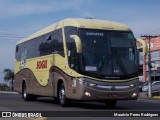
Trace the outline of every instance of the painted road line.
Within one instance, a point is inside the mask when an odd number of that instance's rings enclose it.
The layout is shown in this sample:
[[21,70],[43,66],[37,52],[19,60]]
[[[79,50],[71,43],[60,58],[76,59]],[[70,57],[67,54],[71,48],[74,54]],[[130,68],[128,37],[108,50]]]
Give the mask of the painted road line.
[[13,94],[18,94],[20,93],[9,91],[0,91],[0,93]]
[[153,96],[154,99],[160,99],[160,96]]
[[29,120],[48,120],[48,118],[46,117],[43,117],[39,118],[29,118]]

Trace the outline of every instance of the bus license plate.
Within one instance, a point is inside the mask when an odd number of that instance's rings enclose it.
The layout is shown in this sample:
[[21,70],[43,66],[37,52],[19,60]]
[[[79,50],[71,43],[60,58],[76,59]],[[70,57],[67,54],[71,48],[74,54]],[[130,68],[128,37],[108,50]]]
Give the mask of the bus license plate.
[[118,96],[118,94],[116,93],[109,93],[108,96],[110,98],[117,98]]

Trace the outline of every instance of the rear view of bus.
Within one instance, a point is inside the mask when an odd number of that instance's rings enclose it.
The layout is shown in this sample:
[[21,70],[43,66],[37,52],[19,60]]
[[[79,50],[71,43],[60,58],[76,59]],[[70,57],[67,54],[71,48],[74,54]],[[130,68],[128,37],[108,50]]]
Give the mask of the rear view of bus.
[[[17,89],[17,91],[23,94],[23,81],[27,82],[30,76],[25,72],[21,72],[26,68],[32,71],[34,78],[33,83],[31,78],[26,89],[33,89],[28,92],[26,90],[25,95],[40,96],[49,96],[57,98],[57,99],[62,106],[66,106],[71,100],[96,101],[104,102],[107,107],[111,107],[115,106],[118,100],[136,100],[138,97],[138,61],[136,44],[136,40],[131,30],[127,26],[117,23],[105,20],[87,19],[65,19],[56,24],[59,28],[50,29],[48,27],[48,33],[52,34],[55,30],[59,30],[62,36],[60,41],[63,41],[63,51],[61,48],[61,53],[53,51],[46,55],[44,54],[34,58],[35,60],[48,61],[45,70],[46,77],[42,80],[47,81],[45,86],[41,85],[35,89],[38,83],[40,78],[38,76],[34,75],[37,70],[33,69],[33,66],[27,65],[23,69],[19,69],[15,66],[16,69],[15,82],[18,81],[16,87],[22,87],[22,89]],[[37,38],[41,35],[45,35],[47,28],[43,34],[43,29],[37,36],[31,37],[32,39]],[[50,46],[54,46],[54,37],[51,36]],[[22,77],[24,80],[19,79],[19,73],[23,74],[24,78]],[[33,59],[29,60],[24,61],[29,64]],[[33,84],[34,88],[29,87],[29,84]],[[38,89],[44,92],[37,92],[37,88]],[[21,64],[17,61],[16,59],[16,63]],[[47,92],[48,90],[53,92]],[[42,86],[43,88],[39,87]]]

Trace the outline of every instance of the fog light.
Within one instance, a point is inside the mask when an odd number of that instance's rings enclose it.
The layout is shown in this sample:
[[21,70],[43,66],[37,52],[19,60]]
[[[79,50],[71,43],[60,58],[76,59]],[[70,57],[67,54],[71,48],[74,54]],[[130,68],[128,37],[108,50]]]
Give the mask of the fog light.
[[87,96],[91,96],[91,95],[89,92],[85,92],[86,97]]
[[136,97],[137,95],[137,93],[133,93],[132,96],[132,97]]
[[135,87],[135,85],[133,84],[131,84],[130,87]]

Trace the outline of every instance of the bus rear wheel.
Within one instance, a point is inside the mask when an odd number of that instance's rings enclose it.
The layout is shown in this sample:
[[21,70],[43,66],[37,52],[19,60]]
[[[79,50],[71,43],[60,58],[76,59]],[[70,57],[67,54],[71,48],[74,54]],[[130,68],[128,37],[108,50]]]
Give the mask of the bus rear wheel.
[[115,107],[116,103],[117,105],[117,100],[108,100],[104,102],[106,103],[105,104],[107,108],[111,108]]
[[65,107],[69,105],[69,101],[66,97],[65,88],[63,83],[62,83],[59,88],[58,93],[58,102],[59,102],[61,106]]
[[26,83],[25,82],[22,86],[22,99],[24,99],[26,101],[36,100],[37,97],[34,95],[28,94],[27,91]]

